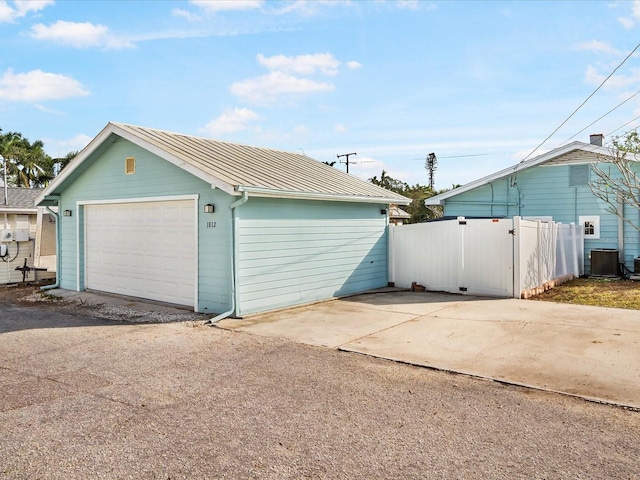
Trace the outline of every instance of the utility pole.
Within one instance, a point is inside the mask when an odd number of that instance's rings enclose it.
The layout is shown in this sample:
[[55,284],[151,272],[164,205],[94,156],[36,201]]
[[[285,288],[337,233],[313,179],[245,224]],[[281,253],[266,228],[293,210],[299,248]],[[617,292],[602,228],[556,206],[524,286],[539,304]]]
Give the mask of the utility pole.
[[[337,155],[337,156],[339,163],[345,163],[346,165],[346,173],[349,173],[349,157],[353,155],[357,155],[358,154],[354,152],[352,153],[341,154]],[[339,159],[342,157],[346,157],[346,161],[344,161],[344,162]]]
[[6,157],[5,159],[3,155],[2,157],[3,163],[3,167],[2,171],[3,175],[3,179],[4,201],[4,205],[7,206],[8,204],[8,196],[7,175],[7,166]]
[[434,185],[434,180],[435,172],[437,168],[437,159],[435,153],[428,153],[425,163],[425,167],[429,174],[429,186],[433,191]]

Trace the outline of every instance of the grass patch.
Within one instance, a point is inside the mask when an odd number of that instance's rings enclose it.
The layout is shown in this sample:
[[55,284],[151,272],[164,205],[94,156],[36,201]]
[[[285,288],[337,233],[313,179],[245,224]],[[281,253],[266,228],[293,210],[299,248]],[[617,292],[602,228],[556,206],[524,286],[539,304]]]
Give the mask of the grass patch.
[[562,303],[640,310],[640,282],[628,280],[601,278],[577,278],[531,298],[531,300],[548,301]]

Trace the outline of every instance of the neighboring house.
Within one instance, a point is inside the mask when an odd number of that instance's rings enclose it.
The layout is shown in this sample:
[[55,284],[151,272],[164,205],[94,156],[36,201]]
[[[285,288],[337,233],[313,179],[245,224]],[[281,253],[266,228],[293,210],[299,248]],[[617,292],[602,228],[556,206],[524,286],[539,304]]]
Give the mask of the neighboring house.
[[397,206],[398,205],[390,205],[389,210],[389,220],[391,224],[397,225],[401,225],[408,221],[411,217],[411,215]]
[[304,155],[223,142],[119,123],[109,123],[39,196],[37,204],[59,206],[59,287],[79,291],[90,289],[192,306],[195,311],[237,316],[350,294],[387,285],[387,210],[390,204],[407,205],[411,200],[347,174]]
[[[442,205],[446,217],[464,216],[469,217],[509,217],[520,216],[526,219],[551,220],[564,223],[577,223],[583,225],[585,236],[585,273],[601,273],[600,262],[603,254],[613,254],[613,274],[617,269],[614,252],[604,250],[618,250],[619,260],[632,272],[634,268],[634,258],[640,256],[639,235],[635,229],[608,211],[605,203],[594,196],[588,183],[596,178],[590,167],[602,158],[611,157],[611,150],[602,146],[602,135],[592,135],[590,144],[574,142],[465,185],[426,200],[426,205]],[[632,217],[637,223],[640,213],[629,206],[619,206],[624,209],[624,215]],[[594,251],[598,257],[598,264],[591,265]]]
[[[42,189],[34,189],[9,187],[5,189],[0,182],[0,284],[19,282],[23,281],[23,270],[16,270],[16,267],[24,267],[25,263],[30,268],[40,266],[36,259],[36,242],[41,240],[41,229],[37,227],[44,219],[49,220],[48,216],[40,209],[36,208],[34,202],[38,195],[42,193]],[[40,271],[30,270],[25,280],[33,281],[55,276],[55,270],[47,271]],[[46,252],[55,256],[54,243],[50,242],[51,252]],[[44,226],[49,231],[48,226]]]

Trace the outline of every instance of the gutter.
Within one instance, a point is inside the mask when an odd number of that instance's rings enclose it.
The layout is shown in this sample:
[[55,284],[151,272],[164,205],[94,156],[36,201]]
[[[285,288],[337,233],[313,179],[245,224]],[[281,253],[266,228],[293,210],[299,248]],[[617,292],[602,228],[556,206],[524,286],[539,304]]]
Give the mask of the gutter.
[[[59,212],[55,212],[47,205],[46,208],[55,218],[56,247],[56,280],[54,284],[41,287],[40,290],[46,290],[55,289],[60,287],[61,265],[61,240],[60,217]],[[57,196],[53,196],[58,204],[58,211],[59,207],[60,196],[56,195]]]
[[234,202],[229,205],[231,220],[231,231],[230,254],[230,268],[231,290],[231,308],[226,312],[220,314],[208,321],[208,325],[213,325],[219,321],[229,317],[236,309],[236,305],[240,302],[236,302],[236,298],[238,290],[236,284],[237,280],[236,269],[237,247],[237,231],[237,208],[248,201],[249,197],[249,193],[247,191],[243,191],[240,199]]
[[403,198],[380,197],[360,195],[336,194],[280,190],[262,187],[256,187],[239,185],[235,188],[237,192],[246,192],[254,195],[252,196],[265,197],[297,199],[335,201],[344,202],[372,203],[381,204],[386,204],[409,205],[412,200],[405,197]]

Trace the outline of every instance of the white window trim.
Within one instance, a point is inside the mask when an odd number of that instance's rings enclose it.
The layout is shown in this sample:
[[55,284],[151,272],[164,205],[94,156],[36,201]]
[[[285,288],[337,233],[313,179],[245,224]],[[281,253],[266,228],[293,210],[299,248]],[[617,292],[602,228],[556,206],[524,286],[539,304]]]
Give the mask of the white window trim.
[[600,216],[579,216],[579,222],[584,231],[585,223],[592,222],[594,226],[594,233],[590,234],[584,233],[584,239],[600,239]]

